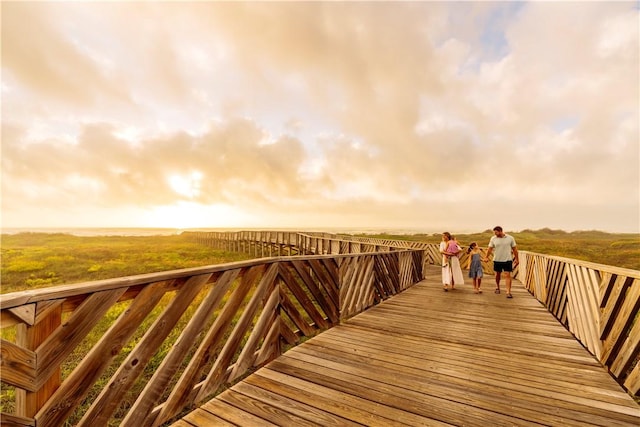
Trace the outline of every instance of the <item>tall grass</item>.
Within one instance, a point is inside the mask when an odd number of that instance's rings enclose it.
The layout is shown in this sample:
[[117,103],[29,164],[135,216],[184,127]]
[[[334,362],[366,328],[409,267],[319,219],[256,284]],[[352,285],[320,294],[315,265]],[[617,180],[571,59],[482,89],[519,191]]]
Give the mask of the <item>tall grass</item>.
[[233,252],[220,251],[194,242],[187,236],[179,235],[163,236],[75,236],[66,234],[30,233],[21,233],[13,235],[3,234],[1,242],[0,283],[2,293],[74,283],[209,265],[249,259],[249,255]]

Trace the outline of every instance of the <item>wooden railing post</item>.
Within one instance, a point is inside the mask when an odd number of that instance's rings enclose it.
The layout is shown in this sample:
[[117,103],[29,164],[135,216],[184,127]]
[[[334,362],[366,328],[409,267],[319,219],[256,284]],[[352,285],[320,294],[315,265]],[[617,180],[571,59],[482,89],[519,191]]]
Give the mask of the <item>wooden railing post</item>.
[[[53,332],[57,328],[61,325],[62,317],[62,306],[58,305],[57,307],[49,311],[47,315],[32,326],[21,324],[17,325],[16,344],[27,349],[35,351]],[[34,392],[31,392],[20,389],[16,389],[16,415],[31,418],[35,417],[40,408],[42,408],[61,383],[60,369],[58,367],[44,383],[40,389]],[[39,363],[36,359],[36,367]]]

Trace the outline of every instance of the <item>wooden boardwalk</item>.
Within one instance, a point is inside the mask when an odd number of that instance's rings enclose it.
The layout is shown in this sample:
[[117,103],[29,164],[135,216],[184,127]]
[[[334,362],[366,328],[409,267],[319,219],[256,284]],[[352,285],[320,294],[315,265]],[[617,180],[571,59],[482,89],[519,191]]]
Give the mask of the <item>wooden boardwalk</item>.
[[518,282],[514,282],[513,300],[493,293],[493,277],[485,277],[482,294],[474,294],[469,283],[449,292],[441,291],[438,268],[429,269],[430,277],[410,289],[292,349],[175,423],[175,427],[225,425],[258,426],[270,425],[289,426],[411,425],[416,426],[458,425],[473,426],[549,425],[556,426],[640,426],[640,406],[611,378],[607,372],[539,302]]

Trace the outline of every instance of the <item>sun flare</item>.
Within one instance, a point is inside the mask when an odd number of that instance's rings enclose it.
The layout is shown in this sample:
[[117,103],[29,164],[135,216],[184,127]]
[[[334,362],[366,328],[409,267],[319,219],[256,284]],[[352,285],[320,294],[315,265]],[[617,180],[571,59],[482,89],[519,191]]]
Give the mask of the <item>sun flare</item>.
[[197,203],[185,201],[180,201],[172,205],[155,206],[149,213],[148,223],[150,227],[183,229],[198,228],[227,228],[238,227],[251,221],[251,217],[232,206],[225,204],[204,205]]
[[195,170],[186,176],[176,174],[168,176],[167,180],[171,188],[179,195],[192,199],[200,195],[201,191],[201,182],[204,175],[199,171]]

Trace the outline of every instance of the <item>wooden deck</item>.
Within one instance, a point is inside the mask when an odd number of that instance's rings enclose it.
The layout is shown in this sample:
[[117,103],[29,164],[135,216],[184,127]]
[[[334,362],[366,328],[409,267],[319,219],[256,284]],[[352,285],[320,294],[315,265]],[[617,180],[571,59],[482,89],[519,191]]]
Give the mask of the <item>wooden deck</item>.
[[270,425],[290,426],[409,425],[417,426],[448,425],[486,426],[539,425],[568,426],[640,426],[640,406],[611,378],[607,372],[539,302],[529,294],[519,282],[514,282],[513,300],[493,293],[493,277],[485,277],[483,294],[474,294],[469,282],[454,291],[442,292],[438,268],[428,270],[430,277],[412,288],[294,348],[177,422],[173,426],[202,426],[225,425],[257,426]]

